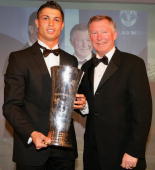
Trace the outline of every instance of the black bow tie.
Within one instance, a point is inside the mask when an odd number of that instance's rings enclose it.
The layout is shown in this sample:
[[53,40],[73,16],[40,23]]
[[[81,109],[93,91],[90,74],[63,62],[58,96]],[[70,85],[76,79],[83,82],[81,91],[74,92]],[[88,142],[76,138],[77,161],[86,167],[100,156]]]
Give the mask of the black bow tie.
[[43,56],[46,57],[51,53],[52,53],[57,56],[59,55],[61,50],[59,48],[57,49],[51,50],[44,47],[40,45],[40,48],[44,49],[43,50]]
[[108,65],[108,59],[105,55],[103,58],[99,59],[95,57],[93,59],[93,63],[95,67],[101,62],[105,64],[106,65]]

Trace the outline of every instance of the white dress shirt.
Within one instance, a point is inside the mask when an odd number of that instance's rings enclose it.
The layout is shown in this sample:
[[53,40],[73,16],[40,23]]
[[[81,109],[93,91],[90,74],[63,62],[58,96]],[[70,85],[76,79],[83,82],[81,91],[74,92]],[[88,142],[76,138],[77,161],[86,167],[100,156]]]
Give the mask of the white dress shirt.
[[[94,95],[96,91],[103,75],[108,65],[105,65],[105,64],[101,62],[102,63],[100,63],[95,67],[94,72],[94,87],[93,91],[94,89]],[[104,55],[108,58],[108,63],[109,63],[116,49],[114,46],[107,54]],[[82,114],[85,115],[89,113],[88,103],[86,103],[85,108],[82,110],[81,111]],[[96,53],[96,57],[100,59],[101,57],[97,54]]]
[[[44,57],[45,62],[49,72],[49,73],[51,77],[51,72],[50,68],[53,66],[59,66],[60,64],[60,56],[59,55],[57,56],[52,53],[51,53],[46,57]],[[58,44],[56,45],[51,49],[45,44],[41,41],[39,40],[38,39],[38,43],[42,46],[46,48],[51,50],[58,49]],[[43,49],[40,48],[40,49],[42,52],[43,54]]]
[[[50,68],[53,66],[59,66],[60,64],[60,56],[59,55],[57,56],[52,53],[51,53],[46,57],[44,57],[45,62],[49,72],[49,73],[51,77],[51,72]],[[38,44],[39,44],[44,47],[48,49],[50,49],[47,45],[42,42],[43,41],[38,40]],[[30,136],[27,143],[30,144],[32,142],[32,138]],[[58,48],[58,44],[54,46],[51,50],[56,49]],[[43,54],[43,50],[41,47],[40,49]]]
[[[105,65],[105,64],[101,62],[102,63],[100,63],[95,67],[94,72],[94,90],[93,88],[94,91],[94,95],[96,91],[103,75],[108,65]],[[115,51],[115,47],[114,47],[106,54],[105,55],[108,59],[108,63],[109,63]],[[100,59],[101,58],[103,57],[101,57],[97,54],[96,53],[96,57]]]

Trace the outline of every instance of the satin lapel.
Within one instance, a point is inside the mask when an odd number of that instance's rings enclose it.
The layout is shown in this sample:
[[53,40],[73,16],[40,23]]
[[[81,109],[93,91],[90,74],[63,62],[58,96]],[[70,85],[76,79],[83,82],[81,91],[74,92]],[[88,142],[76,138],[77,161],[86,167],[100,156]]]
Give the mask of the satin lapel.
[[42,73],[47,74],[49,77],[50,79],[50,75],[45,62],[42,54],[39,47],[38,43],[37,42],[31,47],[32,49],[32,53],[34,57],[37,67],[41,72]]
[[89,75],[90,87],[93,94],[94,94],[94,68],[93,63],[89,69],[88,73]]
[[64,65],[66,63],[65,56],[62,56],[62,51],[60,51],[60,65]]
[[69,63],[69,61],[66,55],[63,51],[62,49],[60,52],[60,65],[68,65]]
[[[90,91],[91,89],[90,93],[91,91],[94,95],[93,91],[94,92],[93,88],[94,90],[94,67],[92,61],[92,59],[91,59],[88,64],[84,70],[85,74],[84,73],[84,78],[86,75],[87,80],[86,78],[86,82],[85,80],[87,86],[89,86]],[[86,72],[85,70],[86,68]]]
[[120,63],[120,58],[118,50],[116,50],[107,68],[101,80],[97,89],[98,90],[102,87],[107,80],[118,70]]

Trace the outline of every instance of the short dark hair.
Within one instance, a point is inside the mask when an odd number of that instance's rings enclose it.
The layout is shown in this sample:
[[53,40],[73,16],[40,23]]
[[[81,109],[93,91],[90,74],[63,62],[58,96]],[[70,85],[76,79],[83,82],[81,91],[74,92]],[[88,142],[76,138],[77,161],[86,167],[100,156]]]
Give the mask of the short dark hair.
[[60,10],[60,12],[62,16],[62,20],[64,21],[64,13],[61,6],[56,2],[54,1],[47,1],[47,2],[40,6],[37,12],[37,19],[39,16],[39,14],[42,9],[46,8],[57,9],[59,12]]

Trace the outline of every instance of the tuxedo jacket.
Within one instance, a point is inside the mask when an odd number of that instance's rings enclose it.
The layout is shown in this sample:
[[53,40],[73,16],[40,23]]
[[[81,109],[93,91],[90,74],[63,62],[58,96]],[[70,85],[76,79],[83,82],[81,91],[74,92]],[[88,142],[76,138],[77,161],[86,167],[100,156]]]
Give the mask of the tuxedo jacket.
[[[88,102],[89,108],[89,113],[87,117],[85,137],[85,152],[84,156],[89,156],[89,146],[91,145],[97,148],[98,155],[100,163],[105,169],[112,170],[121,170],[120,166],[122,157],[125,152],[133,156],[143,160],[142,166],[138,164],[137,168],[141,166],[141,170],[145,167],[145,150],[147,138],[150,127],[152,111],[152,104],[150,91],[148,79],[146,71],[145,65],[142,59],[134,55],[119,51],[117,48],[105,72],[102,77],[95,94],[93,92],[93,83],[94,73],[93,58],[84,64],[82,68],[85,72],[80,88],[81,93],[84,93]],[[93,163],[90,160],[89,164]]]
[[[34,131],[38,131],[46,135],[49,130],[49,115],[51,99],[51,79],[42,54],[38,44],[37,42],[29,48],[23,50],[11,53],[9,58],[9,62],[5,76],[5,93],[3,109],[4,116],[5,116],[12,126],[14,130],[14,142],[13,161],[27,165],[42,165],[48,158],[50,156],[67,159],[75,159],[77,156],[77,150],[75,134],[73,126],[73,122],[71,122],[69,133],[73,147],[70,149],[61,148],[57,147],[49,147],[44,149],[36,150],[33,143],[27,144],[30,134]],[[68,65],[72,66],[77,67],[77,61],[75,57],[61,50],[60,55],[60,65]]]

